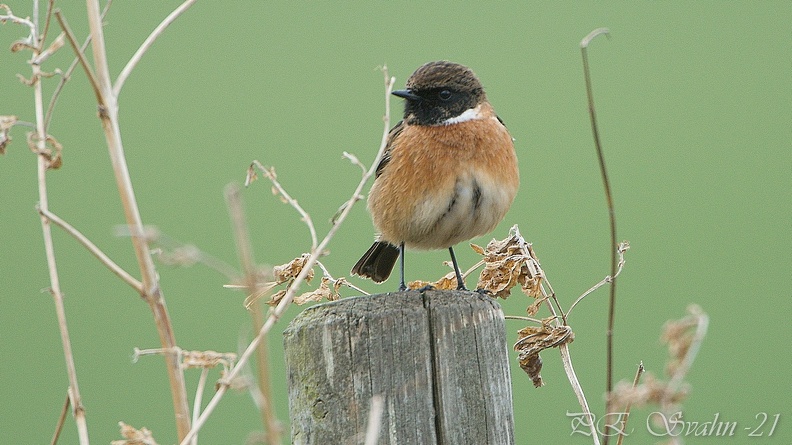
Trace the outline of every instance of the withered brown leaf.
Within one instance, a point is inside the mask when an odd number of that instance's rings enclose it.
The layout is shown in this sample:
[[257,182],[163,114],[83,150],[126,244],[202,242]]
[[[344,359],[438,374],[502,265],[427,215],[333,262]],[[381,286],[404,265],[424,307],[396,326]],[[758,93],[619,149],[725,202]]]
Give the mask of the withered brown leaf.
[[542,363],[539,353],[545,349],[557,346],[564,343],[572,342],[574,339],[574,334],[570,327],[565,325],[553,327],[548,324],[544,324],[540,326],[529,326],[522,329],[518,332],[519,337],[514,346],[514,350],[519,351],[518,360],[521,368],[529,375],[535,387],[539,387],[543,385],[541,375]]

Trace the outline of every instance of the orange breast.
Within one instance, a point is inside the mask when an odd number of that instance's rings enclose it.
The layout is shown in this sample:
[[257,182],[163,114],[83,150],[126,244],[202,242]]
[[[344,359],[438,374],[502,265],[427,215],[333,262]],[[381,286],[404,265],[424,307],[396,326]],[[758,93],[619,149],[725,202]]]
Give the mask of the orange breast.
[[406,126],[392,143],[389,161],[372,187],[368,204],[375,226],[380,232],[381,239],[397,245],[402,242],[413,248],[436,249],[449,247],[457,243],[490,232],[503,217],[514,199],[519,183],[519,174],[512,140],[507,130],[494,116],[443,126]]

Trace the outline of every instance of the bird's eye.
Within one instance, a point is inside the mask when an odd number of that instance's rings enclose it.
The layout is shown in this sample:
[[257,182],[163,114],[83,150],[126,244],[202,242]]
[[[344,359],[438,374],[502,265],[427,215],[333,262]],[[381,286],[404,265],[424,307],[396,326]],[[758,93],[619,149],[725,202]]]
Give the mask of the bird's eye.
[[443,101],[448,101],[452,96],[452,92],[448,90],[443,90],[438,93],[438,95],[439,99]]

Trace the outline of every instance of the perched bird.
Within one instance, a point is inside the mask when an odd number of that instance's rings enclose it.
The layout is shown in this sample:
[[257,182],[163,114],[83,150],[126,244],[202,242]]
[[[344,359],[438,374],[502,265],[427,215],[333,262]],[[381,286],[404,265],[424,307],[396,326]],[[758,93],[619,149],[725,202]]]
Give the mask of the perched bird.
[[355,265],[351,272],[379,283],[388,278],[399,255],[401,276],[399,290],[405,290],[404,267],[404,247],[412,249],[449,249],[459,289],[466,289],[452,248],[455,244],[491,232],[503,218],[513,202],[519,186],[519,173],[512,137],[488,101],[479,79],[468,67],[447,61],[436,61],[423,64],[408,78],[406,89],[391,92],[405,100],[404,118],[390,130],[385,151],[368,197],[368,208],[378,234],[374,243]]

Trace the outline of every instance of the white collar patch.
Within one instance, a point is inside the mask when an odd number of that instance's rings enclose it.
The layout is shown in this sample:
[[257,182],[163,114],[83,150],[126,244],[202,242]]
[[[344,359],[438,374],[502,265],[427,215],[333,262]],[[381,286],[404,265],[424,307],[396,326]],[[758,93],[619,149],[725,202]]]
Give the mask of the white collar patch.
[[447,119],[440,123],[444,125],[449,125],[454,124],[480,119],[484,116],[481,115],[481,107],[480,105],[474,108],[468,109],[458,116]]

